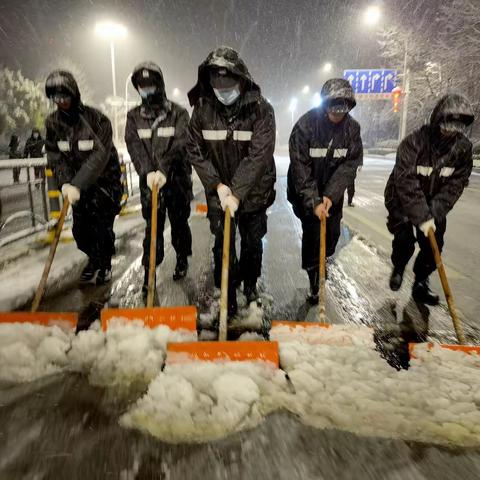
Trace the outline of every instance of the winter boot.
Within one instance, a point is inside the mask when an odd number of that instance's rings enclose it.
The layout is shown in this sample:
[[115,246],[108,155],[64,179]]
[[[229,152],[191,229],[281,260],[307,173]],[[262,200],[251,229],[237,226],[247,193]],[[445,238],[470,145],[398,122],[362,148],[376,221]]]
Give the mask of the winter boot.
[[105,284],[111,281],[112,277],[112,273],[110,268],[101,268],[100,270],[99,268],[96,278],[96,285],[100,286]]
[[185,257],[177,256],[177,260],[175,269],[173,275],[173,281],[177,281],[185,277],[187,273],[188,269],[188,259]]
[[389,284],[392,291],[398,291],[400,288],[402,284],[404,272],[404,269],[399,269],[401,268],[394,267],[392,271]]
[[252,281],[253,280],[244,280],[244,296],[245,294],[247,300],[247,304],[257,301],[258,298],[258,294],[256,286],[256,280]]
[[86,266],[83,270],[80,278],[80,282],[83,283],[94,283],[96,282],[96,278],[99,271],[97,264],[98,263],[90,258]]
[[307,271],[310,283],[310,292],[307,297],[307,301],[312,305],[317,305],[319,301],[319,270],[314,268]]
[[439,296],[434,294],[430,289],[428,284],[428,280],[421,281],[415,280],[412,290],[412,296],[415,302],[425,304],[432,306],[435,306],[439,304]]

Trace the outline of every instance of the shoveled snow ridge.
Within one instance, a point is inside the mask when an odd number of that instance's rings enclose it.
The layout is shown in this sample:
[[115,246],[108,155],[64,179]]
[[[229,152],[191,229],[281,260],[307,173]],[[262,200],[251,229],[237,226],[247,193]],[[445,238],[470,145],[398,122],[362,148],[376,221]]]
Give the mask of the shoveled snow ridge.
[[173,332],[166,327],[146,329],[139,323],[124,324],[118,321],[105,334],[97,327],[75,336],[56,327],[42,327],[31,325],[0,325],[0,382],[27,382],[44,376],[67,371],[85,372],[92,383],[123,388],[139,382],[149,386],[147,390],[119,420],[123,426],[142,430],[169,442],[200,442],[213,440],[243,429],[256,427],[271,412],[282,409],[295,413],[305,423],[318,428],[336,428],[360,434],[444,444],[480,447],[480,357],[436,348],[430,351],[418,349],[409,370],[398,371],[390,367],[375,350],[369,330],[336,325],[329,329],[312,328],[289,335],[282,326],[271,334],[279,340],[281,362],[295,388],[295,393],[290,387],[283,372],[261,362],[199,363],[166,366],[162,372],[167,342],[193,340],[191,332]]

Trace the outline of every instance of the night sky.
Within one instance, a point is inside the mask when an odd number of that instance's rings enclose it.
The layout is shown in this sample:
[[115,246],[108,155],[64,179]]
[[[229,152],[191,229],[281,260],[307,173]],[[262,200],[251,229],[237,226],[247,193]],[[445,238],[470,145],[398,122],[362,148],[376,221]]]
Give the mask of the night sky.
[[225,44],[240,50],[255,79],[261,85],[265,95],[275,103],[288,99],[306,84],[317,91],[327,76],[319,74],[320,68],[326,60],[334,64],[334,74],[342,74],[344,68],[357,67],[380,67],[382,62],[378,57],[375,33],[361,23],[361,14],[369,4],[361,1],[279,0],[213,0],[83,1],[36,0],[24,1],[3,0],[0,6],[0,62],[9,67],[21,69],[29,78],[43,79],[48,69],[61,63],[60,59],[67,57],[82,69],[98,100],[102,100],[111,92],[109,47],[105,40],[94,35],[95,21],[109,19],[121,22],[129,29],[128,38],[118,41],[116,48],[118,89],[123,91],[126,78],[136,63],[148,59],[158,62],[165,73],[168,91],[177,86],[184,92],[194,84],[198,65],[214,47]]

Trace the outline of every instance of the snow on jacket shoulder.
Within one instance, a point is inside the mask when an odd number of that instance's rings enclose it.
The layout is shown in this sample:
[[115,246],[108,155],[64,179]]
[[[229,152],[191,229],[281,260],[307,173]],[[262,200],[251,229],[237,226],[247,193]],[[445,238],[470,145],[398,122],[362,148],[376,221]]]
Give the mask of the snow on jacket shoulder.
[[301,117],[294,127],[290,137],[289,147],[290,155],[290,165],[288,173],[288,199],[301,214],[313,214],[313,209],[322,202],[322,197],[327,196],[332,200],[334,212],[342,209],[344,192],[349,184],[355,177],[357,169],[363,162],[363,148],[360,133],[360,125],[348,114],[340,124],[334,124],[330,122],[324,110],[316,108],[311,110]]

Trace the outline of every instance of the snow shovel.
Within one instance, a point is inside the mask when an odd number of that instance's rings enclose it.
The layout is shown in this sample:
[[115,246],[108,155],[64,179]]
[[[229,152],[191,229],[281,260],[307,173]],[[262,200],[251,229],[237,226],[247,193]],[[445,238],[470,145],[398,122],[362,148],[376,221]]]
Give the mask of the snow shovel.
[[174,343],[167,344],[167,355],[166,364],[172,364],[185,363],[195,361],[248,361],[261,360],[272,363],[275,367],[279,368],[279,359],[278,342],[262,341],[227,341],[228,292],[230,253],[231,217],[229,208],[227,207],[225,213],[222,265],[220,310],[219,333],[219,341]]
[[369,344],[373,337],[373,333],[371,329],[367,327],[363,327],[344,325],[333,325],[326,320],[326,229],[327,217],[323,214],[320,223],[319,270],[319,305],[318,322],[294,321],[273,321],[271,333],[272,337],[282,341],[300,340],[312,344],[350,345],[357,344]]
[[[462,351],[467,354],[474,353],[480,354],[480,346],[465,345],[466,342],[461,322],[458,316],[452,292],[449,285],[445,269],[435,235],[434,230],[430,229],[428,233],[428,236],[433,253],[436,265],[451,317],[459,345],[440,344],[441,347],[446,349]],[[415,358],[414,352],[416,343],[411,343],[409,345],[410,357]],[[433,347],[433,343],[429,342],[428,346],[429,350]]]
[[318,322],[292,321],[272,321],[272,327],[287,326],[293,328],[299,327],[303,328],[312,327],[330,328],[331,326],[326,320],[326,287],[325,289],[326,280],[326,216],[322,215],[320,222],[319,269],[319,313]]
[[101,312],[101,319],[102,329],[106,332],[109,322],[113,319],[121,318],[130,321],[137,320],[141,320],[146,327],[153,328],[163,324],[173,330],[178,330],[182,329],[196,332],[196,327],[197,311],[195,306],[154,307],[155,289],[156,265],[157,227],[158,205],[158,189],[155,183],[152,187],[152,199],[151,232],[148,286],[147,302],[146,308],[124,309],[103,309]]
[[73,312],[39,312],[37,311],[46,289],[48,278],[57,248],[69,206],[68,198],[65,198],[60,216],[56,225],[54,237],[50,247],[49,253],[40,282],[37,288],[31,307],[30,312],[10,312],[0,313],[0,323],[30,323],[51,326],[55,325],[62,326],[64,325],[70,328],[75,328],[78,320],[78,314]]

